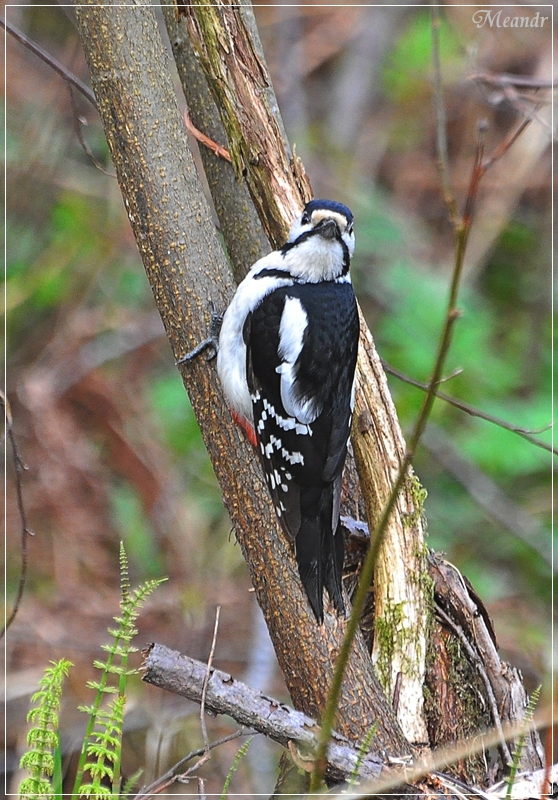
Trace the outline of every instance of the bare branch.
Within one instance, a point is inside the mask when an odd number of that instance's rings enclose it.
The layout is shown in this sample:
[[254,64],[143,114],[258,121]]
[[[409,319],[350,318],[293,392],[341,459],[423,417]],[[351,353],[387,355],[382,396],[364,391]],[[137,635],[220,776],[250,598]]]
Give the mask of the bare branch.
[[484,83],[488,85],[501,88],[511,86],[517,88],[522,88],[531,89],[536,91],[542,89],[552,89],[558,87],[558,81],[547,78],[538,78],[531,76],[516,75],[504,73],[497,74],[495,73],[475,73],[469,76],[469,80]]
[[62,77],[66,81],[77,90],[97,109],[97,104],[95,96],[91,89],[88,87],[66,67],[17,28],[0,16],[0,26],[4,27],[8,33],[41,59]]
[[195,139],[213,152],[218,156],[231,163],[231,157],[228,150],[214,141],[203,133],[195,126],[191,120],[187,108],[183,115],[185,124],[188,131]]
[[[317,742],[316,734],[319,729],[316,721],[261,693],[232,678],[229,674],[213,669],[208,686],[207,707],[217,714],[226,714],[250,728],[211,744],[212,748],[230,739],[256,730],[286,747],[292,742],[303,752],[305,762],[311,763]],[[513,725],[503,722],[500,731],[484,731],[450,746],[425,754],[419,759],[389,759],[383,764],[377,755],[366,754],[358,777],[366,781],[361,792],[355,792],[350,796],[362,798],[399,788],[398,796],[402,796],[411,783],[428,776],[428,787],[436,787],[436,779],[440,778],[445,783],[459,785],[474,796],[485,796],[481,791],[468,787],[449,776],[432,773],[480,750],[498,745],[503,735],[507,741],[549,723],[549,714],[538,715],[536,724],[521,722]],[[159,644],[154,644],[144,653],[143,680],[166,690],[200,703],[203,684],[207,669],[206,665]],[[358,751],[350,746],[345,738],[334,732],[327,752],[328,764],[327,775],[337,782],[352,773],[351,768],[358,756]],[[178,774],[185,761],[204,753],[202,747],[187,756],[156,782],[157,792],[164,790],[163,782]],[[149,796],[145,789],[133,799],[144,800]],[[414,797],[423,794],[422,787],[414,787]],[[155,794],[154,784],[148,790]]]
[[34,534],[28,524],[23,497],[22,476],[23,471],[28,469],[20,454],[13,428],[13,422],[10,404],[4,393],[0,391],[0,403],[4,406],[6,428],[11,448],[15,475],[17,504],[21,525],[21,568],[16,597],[12,611],[0,633],[0,640],[4,636],[6,631],[13,622],[20,606],[23,596],[26,583],[28,567],[28,538]]
[[[313,752],[317,746],[319,726],[315,720],[261,693],[234,679],[231,675],[212,668],[207,683],[205,701],[206,707],[215,714],[226,714],[234,718],[239,724],[257,731],[287,748],[288,742],[294,742],[305,751]],[[196,702],[201,702],[204,684],[208,669],[204,664],[158,644],[154,644],[144,653],[143,680]],[[359,758],[358,750],[352,747],[346,738],[334,732],[327,753],[328,766],[327,775],[338,780],[351,774]],[[360,775],[377,779],[386,768],[377,755],[367,754],[363,760]]]
[[74,129],[79,142],[82,148],[94,167],[107,176],[107,177],[116,178],[115,174],[108,171],[103,166],[96,158],[84,137],[83,130],[83,126],[87,124],[86,120],[79,115],[74,95],[72,84],[68,83],[68,87],[74,122]]
[[[503,420],[442,392],[436,391],[435,394],[437,398],[442,400],[468,414],[488,422],[518,435],[536,446],[558,455],[558,448],[553,448],[551,444],[540,441],[534,437],[547,431],[550,426],[547,426],[539,430],[529,430],[507,422]],[[390,374],[406,383],[424,391],[428,391],[428,385],[424,383],[411,378],[388,364],[382,359],[382,364],[385,371]]]
[[515,130],[511,131],[509,135],[495,148],[493,152],[486,160],[482,162],[482,175],[498,160],[506,153],[525,129],[532,121],[536,112],[541,107],[539,104],[531,114],[519,123]]

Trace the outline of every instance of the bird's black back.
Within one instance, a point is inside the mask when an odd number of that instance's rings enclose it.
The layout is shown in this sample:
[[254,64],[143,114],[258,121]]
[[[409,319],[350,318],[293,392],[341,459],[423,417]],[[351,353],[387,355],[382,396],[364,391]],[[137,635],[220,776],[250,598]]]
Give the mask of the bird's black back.
[[[317,618],[323,619],[322,593],[324,584],[338,609],[342,611],[341,574],[343,555],[341,532],[337,535],[341,481],[351,423],[351,392],[357,355],[359,322],[355,297],[350,282],[302,283],[280,288],[265,297],[247,318],[244,333],[247,350],[247,380],[253,404],[254,422],[262,462],[277,514],[288,536],[294,540],[302,580]],[[281,363],[279,352],[280,325],[287,298],[297,298],[306,312],[307,324],[302,341],[302,349],[295,365],[297,399],[312,400],[319,412],[315,420],[307,425],[305,434],[295,427],[281,400],[281,375],[276,371]]]

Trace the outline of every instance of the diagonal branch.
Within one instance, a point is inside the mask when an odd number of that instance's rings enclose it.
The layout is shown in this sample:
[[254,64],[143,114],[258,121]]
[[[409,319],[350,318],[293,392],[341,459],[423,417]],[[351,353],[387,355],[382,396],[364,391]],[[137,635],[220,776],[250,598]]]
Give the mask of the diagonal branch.
[[87,86],[65,66],[54,57],[27,36],[15,26],[2,17],[0,17],[0,26],[4,28],[9,34],[37,56],[62,77],[65,81],[76,89],[97,109],[97,104],[95,96],[91,89]]
[[[199,703],[205,690],[205,707],[214,714],[225,714],[230,716],[241,726],[255,730],[285,747],[292,742],[305,753],[312,754],[317,745],[319,728],[315,720],[249,687],[228,674],[208,666],[159,644],[152,644],[144,654],[144,662],[142,668],[144,681]],[[359,751],[352,747],[346,738],[334,732],[327,754],[328,764],[327,775],[338,782],[352,774],[359,759]],[[374,778],[393,773],[377,755],[368,753],[362,761],[360,772],[361,777]],[[209,670],[209,679],[205,681]]]
[[[553,448],[551,444],[536,439],[535,436],[539,435],[549,430],[550,425],[538,430],[529,430],[513,424],[487,413],[456,398],[442,392],[436,391],[435,396],[467,414],[484,420],[498,427],[502,428],[518,435],[536,446],[558,455],[558,448]],[[382,360],[382,365],[386,373],[391,375],[406,383],[424,391],[428,391],[428,384],[419,381],[409,377]]]
[[12,610],[0,633],[0,640],[4,636],[7,630],[14,620],[19,609],[24,593],[27,577],[29,555],[28,550],[28,541],[33,532],[29,526],[23,497],[22,472],[28,469],[20,454],[13,428],[13,421],[9,401],[1,391],[0,393],[0,401],[4,408],[6,429],[11,448],[15,477],[17,506],[21,524],[21,568],[16,597]]

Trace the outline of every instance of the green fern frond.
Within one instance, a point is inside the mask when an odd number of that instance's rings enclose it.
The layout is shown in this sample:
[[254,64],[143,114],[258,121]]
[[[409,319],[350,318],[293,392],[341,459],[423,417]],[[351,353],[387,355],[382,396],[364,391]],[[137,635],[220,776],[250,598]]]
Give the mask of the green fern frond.
[[50,798],[54,796],[52,778],[55,767],[54,752],[58,745],[59,710],[63,683],[72,665],[69,661],[63,659],[57,662],[49,662],[53,665],[47,668],[39,683],[40,689],[32,697],[32,702],[36,705],[28,713],[27,719],[33,726],[28,733],[27,742],[30,748],[21,758],[20,767],[28,771],[31,775],[22,781],[19,789],[20,797],[35,800],[39,798]]
[[[108,710],[99,710],[96,721],[99,730],[93,732],[91,740],[87,745],[87,759],[84,770],[89,772],[91,779],[92,795],[96,797],[103,788],[103,782],[106,778],[114,786],[117,775],[116,765],[120,764],[123,720],[125,697],[119,696],[110,702]],[[79,794],[83,796],[83,787]]]
[[119,557],[120,565],[120,576],[121,596],[123,601],[127,601],[130,591],[128,561],[123,542],[121,540],[120,545]]
[[[518,771],[526,737],[526,731],[519,735],[512,757],[512,763],[509,765],[510,769],[510,775],[505,779],[507,784],[506,795],[506,800],[511,800],[512,789]],[[524,722],[526,726],[531,722],[540,696],[541,688],[540,684],[533,692],[529,700],[524,717]]]
[[220,800],[226,800],[232,778],[238,767],[241,760],[245,755],[254,737],[250,737],[239,749],[228,773],[226,778],[220,798]]
[[96,788],[93,784],[85,784],[80,787],[79,793],[79,797],[92,797],[96,798],[103,797],[111,797],[112,795],[111,790],[105,787],[100,787]]
[[54,794],[50,780],[46,779],[36,779],[28,778],[23,780],[20,786],[20,798],[23,798],[33,800],[40,800],[53,798]]
[[[138,651],[129,643],[137,633],[135,622],[143,605],[155,588],[165,580],[149,580],[135,589],[130,588],[127,557],[122,542],[120,548],[121,598],[119,614],[113,618],[118,627],[108,629],[113,642],[102,645],[102,649],[107,655],[105,660],[95,660],[94,665],[101,673],[99,681],[88,681],[87,685],[97,693],[92,705],[83,707],[89,714],[89,720],[83,743],[74,785],[74,795],[87,796],[105,794],[101,781],[108,778],[113,786],[112,793],[119,793],[122,732],[127,677],[137,671],[128,669],[129,655]],[[108,695],[113,697],[106,709],[101,708],[103,698]],[[81,785],[86,771],[91,775],[91,783]]]
[[137,785],[141,776],[143,773],[143,769],[139,768],[126,780],[122,788],[121,797],[125,798],[131,793],[133,788]]
[[354,786],[357,782],[364,758],[369,749],[377,730],[377,723],[373,723],[373,724],[368,731],[359,749],[356,764],[348,780],[349,787]]

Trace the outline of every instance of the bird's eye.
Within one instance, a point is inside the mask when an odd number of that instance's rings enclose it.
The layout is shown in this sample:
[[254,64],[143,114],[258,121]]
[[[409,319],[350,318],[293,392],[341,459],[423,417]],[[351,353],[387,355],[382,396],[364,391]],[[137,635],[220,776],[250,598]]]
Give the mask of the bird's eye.
[[303,224],[308,224],[310,221],[310,217],[308,213],[306,212],[304,212],[301,218],[302,225]]
[[352,234],[353,230],[353,223],[350,223],[347,227],[346,231],[348,234]]

